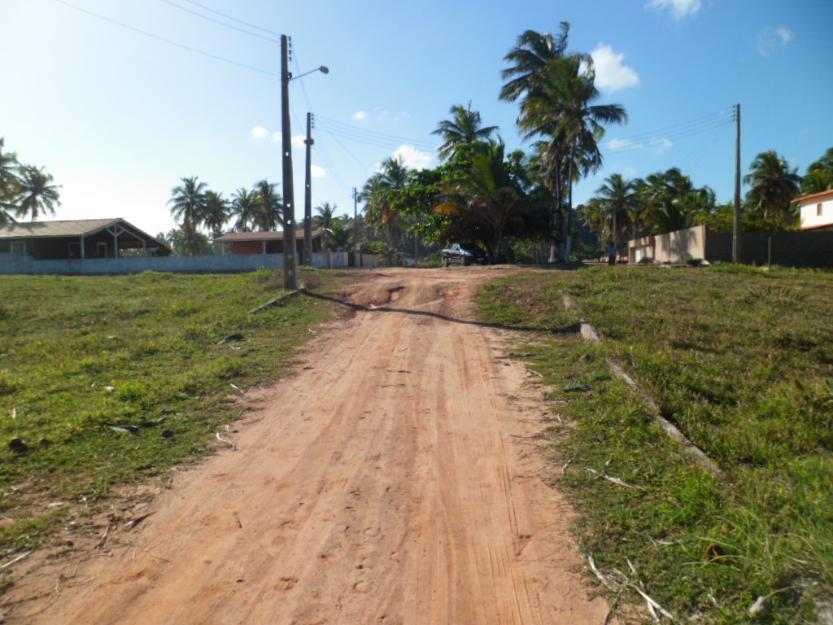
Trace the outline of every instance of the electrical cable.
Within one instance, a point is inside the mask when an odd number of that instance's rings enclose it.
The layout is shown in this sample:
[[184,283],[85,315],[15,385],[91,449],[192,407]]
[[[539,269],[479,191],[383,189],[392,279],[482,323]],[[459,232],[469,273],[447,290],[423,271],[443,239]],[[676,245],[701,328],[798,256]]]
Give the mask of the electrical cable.
[[176,8],[184,12],[229,29],[245,34],[258,39],[272,43],[277,43],[277,40],[273,37],[263,35],[255,33],[240,27],[229,24],[215,18],[210,17],[176,3],[171,0],[159,0],[160,2]]

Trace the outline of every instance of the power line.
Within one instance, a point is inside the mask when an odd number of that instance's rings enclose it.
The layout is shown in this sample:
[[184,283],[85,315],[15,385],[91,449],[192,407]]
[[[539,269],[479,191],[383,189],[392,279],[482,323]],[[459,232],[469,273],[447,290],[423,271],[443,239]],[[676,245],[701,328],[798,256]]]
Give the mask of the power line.
[[695,128],[702,125],[707,125],[716,121],[721,121],[729,119],[728,114],[729,110],[720,110],[689,120],[652,130],[638,133],[621,138],[622,141],[636,141],[648,139],[652,136],[659,134],[675,132]]
[[[630,139],[612,139],[608,141],[605,150],[612,154],[617,154],[654,147],[661,147],[665,141],[678,141],[707,133],[715,129],[724,127],[731,124],[731,119],[726,119],[713,121],[706,125],[695,128],[679,131],[675,133],[658,133],[648,139],[643,139],[639,141],[635,141]],[[620,147],[611,147],[610,142],[619,141],[624,144]]]
[[396,148],[403,144],[408,144],[421,149],[432,151],[436,149],[436,145],[404,138],[392,136],[385,137],[381,136],[366,135],[352,132],[336,127],[328,125],[326,122],[321,122],[320,127],[346,140],[373,146],[387,148],[391,147]]
[[232,65],[272,77],[279,78],[279,74],[266,69],[238,62],[228,58],[166,38],[106,16],[78,6],[64,0],[54,0],[54,1],[67,7],[98,19],[164,43],[216,60]]
[[270,29],[264,28],[255,24],[241,20],[233,16],[216,10],[194,0],[183,0],[183,1],[200,8],[211,13],[225,18],[252,29],[261,31],[272,35],[276,37],[280,37],[281,33]]
[[430,146],[433,150],[436,146],[429,141],[427,141],[386,133],[365,128],[360,128],[354,125],[345,123],[328,117],[318,116],[318,119],[323,123],[337,130],[347,133],[374,139],[390,140],[402,143],[407,143],[420,144],[426,146]]
[[277,43],[276,39],[272,37],[259,34],[243,28],[238,27],[200,13],[186,7],[182,6],[171,0],[159,0],[161,2],[178,9],[184,12],[224,27],[250,36],[258,39],[272,43]]
[[360,159],[339,140],[337,136],[333,134],[327,129],[323,129],[323,132],[330,136],[337,145],[349,156],[354,160],[363,172],[368,169],[365,163]]

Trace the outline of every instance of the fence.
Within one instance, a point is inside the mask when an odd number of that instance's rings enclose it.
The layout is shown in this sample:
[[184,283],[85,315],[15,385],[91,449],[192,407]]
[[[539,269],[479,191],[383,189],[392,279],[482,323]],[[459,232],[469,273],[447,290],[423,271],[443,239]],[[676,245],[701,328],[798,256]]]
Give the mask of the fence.
[[[34,260],[27,256],[10,255],[0,255],[0,274],[57,275],[114,275],[138,273],[149,271],[180,273],[235,273],[253,271],[263,268],[272,269],[283,267],[283,254],[224,256],[204,256],[130,257],[99,259]],[[347,252],[331,252],[328,259],[324,253],[313,253],[313,266],[323,268],[338,268],[347,267]]]

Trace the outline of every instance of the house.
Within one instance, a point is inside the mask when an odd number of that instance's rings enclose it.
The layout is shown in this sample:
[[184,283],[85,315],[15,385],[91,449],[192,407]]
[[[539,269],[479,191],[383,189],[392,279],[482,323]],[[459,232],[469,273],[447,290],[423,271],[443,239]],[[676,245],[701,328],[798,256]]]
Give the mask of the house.
[[[263,231],[261,232],[233,232],[215,238],[218,254],[223,255],[249,255],[272,254],[283,254],[284,248],[284,233],[280,231]],[[318,253],[322,251],[322,238],[323,230],[317,229],[312,231],[312,253]],[[295,232],[296,242],[296,257],[302,260],[304,243],[304,233],[303,228],[297,228]]]
[[794,202],[799,208],[800,212],[801,230],[814,230],[818,229],[829,230],[833,230],[833,189],[808,195],[797,198]]
[[171,250],[163,243],[120,218],[72,220],[16,223],[0,226],[0,254],[37,260],[59,260],[103,258],[116,258],[123,255],[124,250],[141,251],[141,255],[168,255]]

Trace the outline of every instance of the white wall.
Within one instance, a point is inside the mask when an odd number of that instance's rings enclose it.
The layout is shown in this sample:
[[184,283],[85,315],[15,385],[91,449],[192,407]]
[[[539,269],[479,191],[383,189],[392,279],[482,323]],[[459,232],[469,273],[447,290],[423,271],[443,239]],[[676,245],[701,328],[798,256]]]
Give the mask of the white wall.
[[[814,201],[811,200],[806,203],[800,203],[801,227],[803,229],[815,228],[823,226],[833,226],[833,197]],[[821,215],[817,215],[819,203],[822,208]]]

